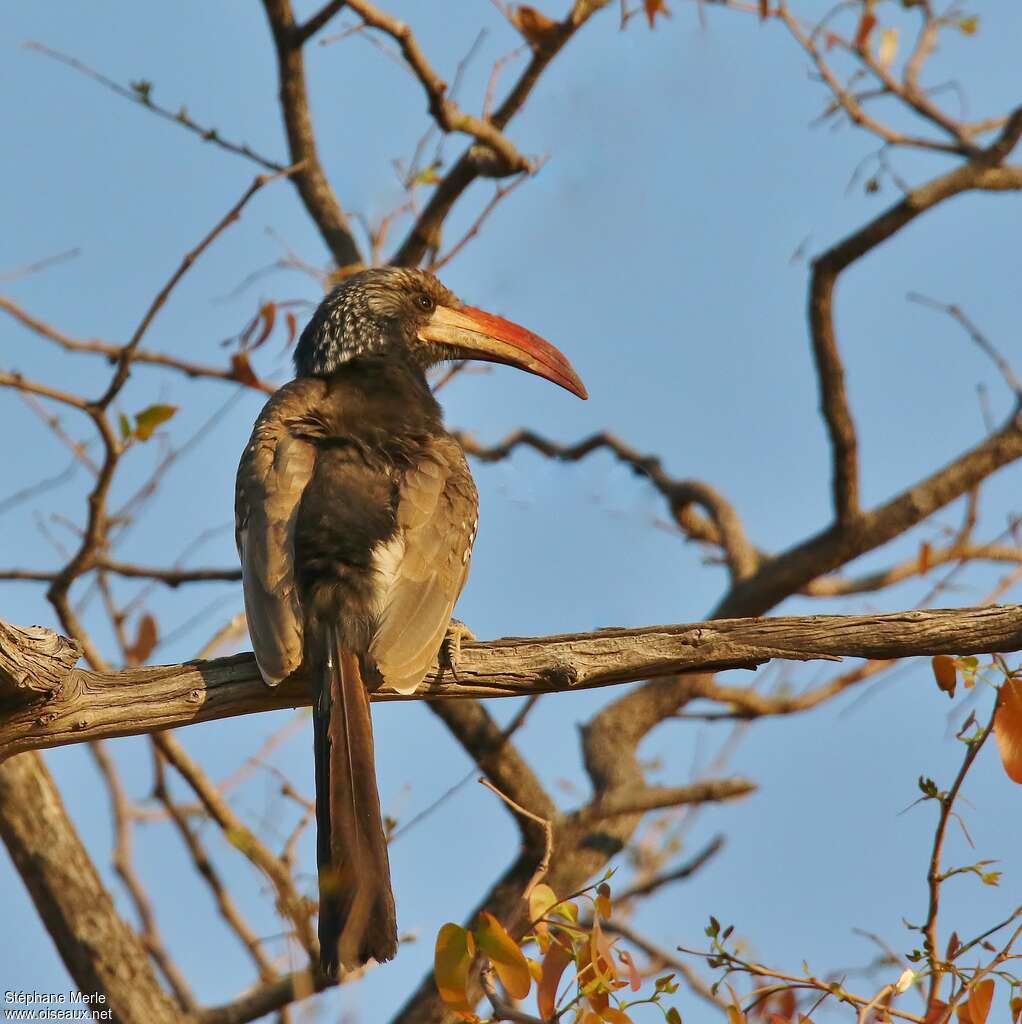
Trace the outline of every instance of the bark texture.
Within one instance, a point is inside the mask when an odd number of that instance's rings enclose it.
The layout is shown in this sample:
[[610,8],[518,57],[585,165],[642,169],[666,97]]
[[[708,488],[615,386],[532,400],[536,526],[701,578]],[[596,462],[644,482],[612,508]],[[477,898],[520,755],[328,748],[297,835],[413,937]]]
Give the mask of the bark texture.
[[113,1010],[113,1019],[123,1024],[180,1024],[188,1019],[158,984],[149,956],[139,937],[117,913],[111,897],[99,877],[65,809],[59,793],[39,754],[31,753],[0,763],[0,835],[78,989],[84,994],[102,996],[107,1000],[96,1008]]

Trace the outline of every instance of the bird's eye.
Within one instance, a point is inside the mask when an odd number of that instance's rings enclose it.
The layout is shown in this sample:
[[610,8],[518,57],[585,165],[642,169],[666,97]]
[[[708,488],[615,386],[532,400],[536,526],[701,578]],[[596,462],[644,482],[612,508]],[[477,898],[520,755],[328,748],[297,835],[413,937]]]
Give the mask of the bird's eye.
[[434,308],[435,304],[432,298],[424,293],[419,293],[415,300],[420,309],[427,312],[432,312]]

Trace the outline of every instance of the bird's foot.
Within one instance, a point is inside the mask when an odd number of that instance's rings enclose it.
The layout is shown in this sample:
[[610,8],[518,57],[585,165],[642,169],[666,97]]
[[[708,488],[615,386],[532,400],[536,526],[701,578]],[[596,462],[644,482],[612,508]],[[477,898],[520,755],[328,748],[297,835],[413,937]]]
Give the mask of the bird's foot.
[[441,645],[438,655],[438,666],[440,671],[438,682],[442,681],[445,671],[449,669],[456,680],[458,679],[457,664],[460,659],[462,643],[466,641],[471,642],[477,639],[474,633],[460,620],[452,618],[448,627],[446,635]]

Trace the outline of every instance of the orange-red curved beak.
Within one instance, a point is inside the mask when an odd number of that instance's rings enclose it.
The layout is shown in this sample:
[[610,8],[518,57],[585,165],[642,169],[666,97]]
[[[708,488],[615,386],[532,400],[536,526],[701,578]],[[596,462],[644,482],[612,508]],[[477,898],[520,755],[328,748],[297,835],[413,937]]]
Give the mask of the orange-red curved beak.
[[588,399],[586,388],[565,356],[557,348],[528,330],[508,320],[473,307],[452,308],[440,305],[418,333],[419,340],[447,345],[468,358],[511,365],[549,380],[583,399]]

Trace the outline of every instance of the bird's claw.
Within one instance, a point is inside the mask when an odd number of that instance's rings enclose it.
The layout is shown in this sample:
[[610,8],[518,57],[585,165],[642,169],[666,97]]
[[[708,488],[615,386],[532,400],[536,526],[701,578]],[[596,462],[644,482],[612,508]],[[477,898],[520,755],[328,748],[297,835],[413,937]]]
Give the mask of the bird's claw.
[[456,680],[458,680],[457,664],[460,659],[462,643],[466,641],[471,642],[477,639],[474,633],[460,620],[452,618],[438,654],[438,665],[440,672],[438,681],[442,681],[444,672],[449,669]]

